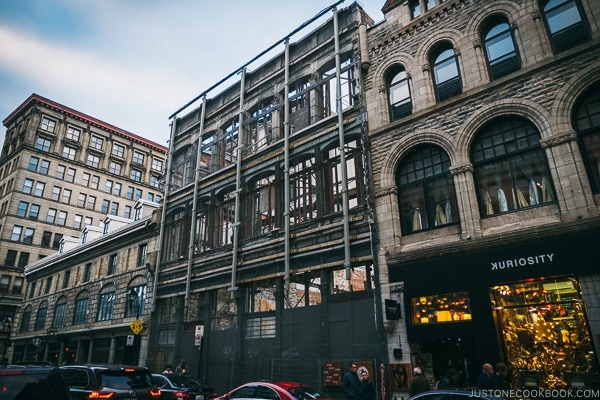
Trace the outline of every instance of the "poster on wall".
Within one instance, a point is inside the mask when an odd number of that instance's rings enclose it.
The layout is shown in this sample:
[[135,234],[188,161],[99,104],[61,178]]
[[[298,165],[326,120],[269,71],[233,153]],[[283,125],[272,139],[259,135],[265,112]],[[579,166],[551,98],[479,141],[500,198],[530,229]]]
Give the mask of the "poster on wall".
[[411,365],[406,363],[400,364],[390,364],[392,381],[391,386],[392,390],[397,391],[408,391],[408,377],[411,370]]

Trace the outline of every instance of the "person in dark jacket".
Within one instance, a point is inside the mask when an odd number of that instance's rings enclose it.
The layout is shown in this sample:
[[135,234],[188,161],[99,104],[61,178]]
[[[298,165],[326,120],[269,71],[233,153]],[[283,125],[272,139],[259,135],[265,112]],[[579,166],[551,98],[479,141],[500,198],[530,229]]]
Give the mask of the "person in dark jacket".
[[358,367],[356,363],[351,363],[350,368],[344,375],[342,381],[342,389],[346,396],[347,400],[358,400],[359,393],[360,389],[360,382],[358,377],[357,372]]
[[508,382],[508,377],[509,367],[504,363],[500,362],[496,364],[495,371],[490,377],[490,389],[509,389],[510,386]]
[[369,374],[366,369],[361,372],[360,381],[359,400],[376,400],[376,393],[374,384],[369,379]]
[[458,385],[458,373],[456,369],[452,368],[450,368],[447,372],[445,377],[441,379],[437,387],[437,389],[445,389],[456,388]]
[[430,390],[429,383],[423,373],[420,367],[415,367],[413,371],[413,376],[410,382],[409,387],[409,396],[411,397],[417,394]]

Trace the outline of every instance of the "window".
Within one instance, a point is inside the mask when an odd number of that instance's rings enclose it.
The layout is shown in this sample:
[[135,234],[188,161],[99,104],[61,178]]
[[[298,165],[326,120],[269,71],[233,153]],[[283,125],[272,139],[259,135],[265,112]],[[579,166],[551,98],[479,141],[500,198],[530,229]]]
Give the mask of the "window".
[[140,200],[138,199],[142,198],[142,190],[140,189],[135,189],[134,200]]
[[35,229],[31,228],[25,228],[23,239],[23,243],[26,244],[32,244],[33,242],[33,238],[35,233]]
[[420,145],[405,156],[399,165],[396,177],[398,189],[399,204],[402,232],[406,234],[437,228],[458,222],[457,205],[453,181],[450,171],[450,163],[448,155],[438,147],[429,145]]
[[64,211],[59,211],[57,221],[57,225],[60,226],[65,226],[68,213]]
[[19,330],[19,332],[28,332],[31,321],[31,317],[32,313],[31,306],[27,306],[23,312],[21,318],[21,324]]
[[36,141],[35,148],[38,150],[45,152],[49,152],[51,148],[52,144],[52,141],[48,139],[40,137],[38,137]]
[[275,185],[275,175],[269,175],[254,182],[248,196],[248,211],[251,216],[248,226],[249,232],[247,232],[249,236],[253,236],[268,233],[275,227],[275,200],[276,196]]
[[97,317],[96,320],[99,321],[104,321],[109,320],[112,318],[114,302],[115,298],[115,290],[113,285],[108,285],[101,291],[99,300]]
[[56,175],[55,175],[57,179],[63,180],[65,175],[66,167],[63,165],[58,165],[57,168]]
[[32,220],[37,220],[39,215],[40,209],[40,205],[36,204],[31,204],[29,215],[29,219]]
[[51,208],[49,208],[47,213],[46,222],[50,224],[54,224],[57,212],[57,209]]
[[276,290],[276,286],[274,280],[264,280],[266,281],[254,282],[247,287],[247,313],[254,313],[272,311],[276,311],[276,298],[275,294]]
[[73,223],[72,227],[75,229],[79,229],[78,230],[82,228],[82,222],[83,216],[81,215],[77,215],[77,213],[74,217]]
[[0,293],[4,293],[8,292],[10,284],[11,276],[9,275],[2,275],[0,278]]
[[583,17],[584,14],[578,0],[550,0],[545,2],[543,9],[546,25],[549,32],[553,48],[557,52],[565,51],[570,49],[589,40],[589,29],[587,24]]
[[[340,91],[338,94],[338,86],[335,66],[321,74],[321,79],[324,81],[316,91],[321,96],[319,106],[320,110],[315,114],[311,111],[315,115],[311,115],[310,124],[325,117],[335,114],[353,106],[356,92],[353,66],[352,59],[347,59],[342,62],[340,74]],[[338,99],[341,103],[342,110],[338,110]]]
[[138,316],[144,313],[145,305],[147,294],[146,295],[147,287],[146,283],[136,285],[128,288],[127,298],[128,296],[127,303],[126,312],[125,316],[128,317]]
[[100,177],[98,176],[93,175],[91,181],[91,185],[90,187],[95,190],[97,190],[99,186],[100,181]]
[[82,185],[88,188],[91,177],[92,176],[88,173],[84,172],[82,176]]
[[109,256],[109,260],[108,265],[107,275],[112,275],[116,272],[117,264],[117,254],[113,254]]
[[63,234],[55,233],[54,236],[54,240],[52,246],[53,249],[59,249],[60,245],[60,242],[63,237]]
[[402,68],[394,71],[388,85],[388,89],[390,112],[391,120],[395,121],[412,113],[412,105],[409,76],[406,71]]
[[148,247],[146,243],[139,245],[138,250],[138,266],[145,266],[147,261],[147,255]]
[[63,189],[62,194],[62,203],[67,204],[71,203],[70,202],[72,191],[69,189]]
[[39,162],[39,158],[32,156],[30,159],[28,166],[28,170],[36,173]]
[[152,161],[152,169],[158,171],[162,172],[163,168],[163,160],[157,158],[153,158]]
[[126,147],[118,143],[113,143],[112,150],[111,154],[115,156],[123,158],[124,156],[125,148]]
[[91,275],[92,263],[87,263],[84,268],[83,278],[83,282],[88,282],[90,279]]
[[36,182],[35,187],[33,193],[33,195],[39,197],[43,197],[44,187],[45,189],[45,183],[41,182]]
[[94,168],[99,168],[100,164],[100,157],[92,154],[88,154],[86,164]]
[[132,162],[140,165],[144,164],[144,154],[138,151],[134,151],[132,158]]
[[105,185],[105,189],[103,190],[107,193],[111,193],[112,192],[113,182],[112,180],[106,180]]
[[484,48],[491,79],[496,79],[508,74],[520,68],[520,60],[517,53],[510,26],[505,17],[494,17],[484,25],[483,38]]
[[74,310],[73,321],[73,325],[84,324],[88,309],[89,296],[88,292],[84,291],[84,292],[79,293],[75,301]]
[[46,320],[47,312],[47,306],[48,308],[47,302],[43,302],[38,309],[37,315],[36,317],[35,326],[34,330],[40,330],[44,329]]
[[64,145],[66,146],[63,147],[62,156],[62,157],[66,158],[70,160],[75,160],[76,154],[76,149],[72,147]]
[[320,195],[317,183],[317,171],[315,165],[315,158],[311,157],[294,163],[290,169],[290,195],[289,216],[291,224],[296,224],[312,220],[317,217],[318,213],[317,201]]
[[91,196],[88,196],[87,209],[92,210],[94,210],[96,201],[96,198],[97,197],[89,195]]
[[421,16],[421,11],[420,0],[410,0],[409,3],[409,7],[411,14],[412,19],[415,19]]
[[26,216],[29,205],[29,203],[28,202],[20,201],[18,207],[17,212],[17,216],[25,218],[24,217]]
[[98,136],[93,135],[91,138],[90,143],[90,148],[98,150],[102,150],[103,149],[104,139]]
[[76,170],[73,168],[68,168],[67,173],[65,180],[68,182],[74,182],[76,173]]
[[14,242],[18,242],[21,240],[21,236],[23,229],[23,227],[22,226],[14,225],[12,231],[10,240]]
[[[276,337],[276,321],[275,316],[263,316],[257,317],[247,318],[246,323],[246,333],[245,337],[248,339],[265,338],[272,338]],[[266,394],[274,397],[278,395],[274,393],[270,394]],[[268,391],[272,391],[269,388]]]
[[24,279],[23,277],[15,277],[14,280],[12,288],[12,293],[15,294],[21,294],[23,289]]
[[411,298],[411,320],[412,324],[424,324],[454,322],[467,321],[472,319],[469,294],[466,291],[429,295],[425,295]]
[[58,202],[60,197],[61,189],[60,187],[55,186],[52,188],[51,199],[52,200]]
[[141,182],[141,179],[142,173],[140,170],[133,168],[131,170],[130,179],[136,182]]
[[29,262],[30,253],[26,252],[21,252],[19,256],[19,258],[17,266],[20,269],[24,269],[27,265]]
[[128,199],[133,199],[134,192],[134,188],[130,186],[128,186],[125,197]]
[[108,200],[102,200],[101,213],[106,214],[108,214],[108,210],[110,205],[110,201]]
[[57,328],[63,327],[65,324],[65,315],[67,304],[66,298],[65,297],[61,297],[57,302],[54,312],[54,317],[52,327]]
[[347,192],[349,207],[351,208],[357,206],[361,200],[360,195],[361,188],[356,178],[361,175],[360,159],[357,140],[349,140],[346,144],[345,148],[346,170],[347,178],[345,182],[342,174],[341,153],[339,147],[334,147],[325,152],[324,157],[324,170],[326,182],[325,183],[327,190],[325,207],[328,213],[333,213],[342,212],[343,208],[343,197],[344,183],[347,183]]
[[27,178],[26,178],[23,185],[22,192],[27,194],[31,194],[32,192],[33,186],[34,184],[34,180]]
[[134,211],[134,220],[137,221],[141,219],[141,211],[142,211],[141,207],[136,207]]
[[7,250],[7,253],[5,261],[5,266],[8,267],[14,267],[17,259],[17,254],[18,254],[16,250],[9,250],[11,249]]
[[86,194],[82,193],[80,193],[78,197],[77,206],[80,207],[84,207],[86,203],[86,198],[87,198]]
[[132,207],[128,205],[127,205],[125,205],[124,213],[124,217],[129,219],[130,217],[131,219]]
[[216,211],[216,217],[218,240],[217,245],[220,246],[228,245],[233,243],[235,216],[235,194],[233,190],[224,192],[217,196]]
[[431,62],[433,66],[433,76],[436,95],[438,103],[462,93],[462,84],[458,67],[458,61],[453,47],[449,44],[443,44],[437,48],[437,50],[432,53]]
[[237,312],[237,304],[226,288],[219,288],[214,293],[214,302],[215,306],[213,309],[213,318],[212,329],[223,329],[234,326],[234,324]]
[[580,150],[582,154],[592,192],[595,194],[600,194],[600,83],[597,83],[586,91],[578,101],[574,109],[573,124],[578,134]]
[[345,268],[336,269],[332,271],[330,293],[333,294],[356,292],[374,289],[374,283],[373,274],[374,270],[372,265],[368,264],[369,265],[358,265],[350,267],[350,280],[347,279],[347,272]]
[[69,287],[71,270],[66,270],[64,273],[63,279],[63,283],[62,288],[65,289]]
[[160,177],[156,175],[152,174],[150,178],[150,185],[153,187],[158,189],[160,185]]
[[66,134],[66,138],[70,140],[78,142],[80,137],[81,131],[80,129],[75,128],[71,126],[68,126]]
[[42,160],[40,166],[39,173],[43,175],[48,175],[49,170],[50,166],[50,162],[46,160]]
[[43,234],[41,244],[42,247],[50,247],[51,241],[52,233],[48,231],[44,231]]
[[120,204],[116,202],[112,202],[111,204],[110,213],[112,215],[118,215],[119,205]]
[[540,136],[536,128],[528,121],[519,117],[511,116],[492,120],[482,128],[475,138],[471,151],[471,158],[474,168],[474,175],[481,215],[486,216],[546,204],[554,201],[555,197],[547,161],[540,144]]
[[43,117],[41,122],[40,127],[41,129],[50,132],[54,132],[56,124],[56,121],[50,119],[46,117]]
[[118,175],[120,176],[122,171],[122,164],[118,163],[119,162],[110,161],[109,168],[109,172],[113,174]]
[[322,300],[320,287],[322,283],[319,271],[310,271],[312,272],[297,273],[290,275],[290,290],[284,301],[285,308],[294,308],[312,306],[321,304]]
[[175,260],[185,255],[185,251],[187,239],[186,220],[184,210],[176,210],[167,217],[167,221],[165,229],[166,235],[163,244],[163,248],[166,261]]
[[119,196],[121,195],[122,185],[121,183],[115,182],[113,190],[113,195],[115,196]]

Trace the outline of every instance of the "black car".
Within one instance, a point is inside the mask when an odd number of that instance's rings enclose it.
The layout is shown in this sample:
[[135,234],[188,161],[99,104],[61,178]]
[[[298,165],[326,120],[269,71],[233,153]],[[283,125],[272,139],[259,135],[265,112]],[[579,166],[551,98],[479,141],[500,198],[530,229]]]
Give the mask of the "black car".
[[186,400],[209,400],[215,398],[217,395],[214,389],[186,375],[162,374],[152,374],[154,382],[160,389],[162,393],[160,399],[165,400],[185,399]]
[[108,398],[112,400],[160,400],[161,391],[154,384],[148,368],[136,366],[108,365],[104,364],[98,365],[89,365],[71,365],[59,367],[61,372],[69,388],[74,400],[82,400]]
[[411,397],[410,400],[471,400],[476,399],[499,400],[506,400],[505,398],[493,396],[495,391],[489,390],[475,389],[470,390],[466,389],[462,390],[458,389],[443,389],[424,392]]
[[0,400],[71,400],[69,390],[58,369],[54,367],[40,366],[4,365],[0,367]]

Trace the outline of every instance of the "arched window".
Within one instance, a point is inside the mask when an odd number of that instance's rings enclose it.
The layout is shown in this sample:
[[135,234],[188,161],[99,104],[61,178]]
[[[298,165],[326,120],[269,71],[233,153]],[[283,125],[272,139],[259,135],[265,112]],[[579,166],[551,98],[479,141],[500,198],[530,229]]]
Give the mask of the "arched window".
[[268,233],[276,227],[276,195],[275,174],[270,174],[257,179],[250,183],[250,188],[248,194],[247,210],[249,215],[247,227],[247,235],[254,236]]
[[115,286],[112,284],[107,284],[101,291],[99,296],[97,316],[96,321],[106,321],[112,319],[114,306],[115,296]]
[[76,298],[75,303],[73,318],[73,325],[84,324],[88,310],[89,298],[89,292],[83,291],[78,294]]
[[258,105],[251,111],[248,119],[244,121],[246,127],[246,131],[248,136],[246,145],[244,149],[244,154],[251,154],[268,145],[276,141],[274,126],[274,113],[276,110],[275,106],[270,102],[265,102]]
[[395,121],[412,113],[412,103],[409,76],[404,68],[397,68],[390,74],[391,78],[388,83],[388,95],[390,111],[390,117],[391,121]]
[[211,204],[208,198],[203,198],[198,200],[197,212],[196,214],[195,243],[195,253],[200,253],[210,249],[211,248],[212,238],[211,232],[209,228],[211,222],[210,217],[211,216],[210,209]]
[[186,217],[185,210],[182,208],[178,208],[169,213],[166,219],[165,230],[166,234],[163,246],[164,261],[168,261],[175,260],[181,257],[187,257],[187,252],[186,251],[189,238],[189,218]]
[[586,168],[592,190],[594,194],[600,194],[600,81],[586,91],[576,105],[573,117],[573,124],[578,133],[579,144]]
[[21,316],[21,322],[19,330],[19,332],[28,332],[29,330],[31,319],[32,313],[32,309],[31,305],[28,305],[24,310]]
[[543,7],[543,12],[547,28],[549,32],[553,48],[557,52],[565,51],[590,39],[588,26],[584,18],[584,14],[582,8],[577,0],[550,0],[546,1],[542,1]]
[[437,101],[442,101],[455,96],[462,92],[462,82],[460,76],[457,57],[453,47],[447,43],[440,46],[432,53],[431,62],[433,66],[433,76],[435,89],[436,93]]
[[486,58],[491,79],[496,79],[501,77],[520,68],[520,60],[518,56],[509,23],[505,17],[495,17],[487,22],[484,26],[482,34],[482,40],[484,44]]
[[554,191],[546,158],[540,144],[540,134],[532,123],[515,115],[492,119],[478,133],[473,143],[471,151],[471,158],[474,168],[474,177],[477,190],[481,215],[487,216],[545,204],[553,202],[555,198]]
[[145,309],[145,304],[147,296],[147,282],[145,278],[141,277],[136,277],[129,285],[126,295],[126,308],[125,317],[137,317],[143,314]]
[[216,225],[215,233],[217,237],[217,247],[228,245],[233,243],[234,235],[234,226],[236,221],[235,210],[235,188],[231,188],[223,191],[216,196],[215,221]]
[[57,328],[65,326],[65,318],[67,303],[67,299],[63,295],[57,302],[54,311],[54,316],[53,320],[52,327]]
[[362,203],[362,184],[358,177],[362,176],[361,157],[357,139],[348,139],[344,148],[344,153],[346,164],[347,179],[345,183],[342,176],[341,154],[339,145],[330,148],[323,153],[323,160],[324,186],[326,191],[323,195],[326,197],[324,207],[326,213],[333,213],[342,212],[343,208],[343,196],[344,184],[347,183],[347,192],[349,209],[355,207]]
[[35,330],[40,330],[44,329],[46,321],[48,307],[48,303],[44,301],[40,305],[37,312],[34,331]]
[[449,170],[450,162],[448,155],[439,147],[431,145],[420,145],[411,150],[401,161],[396,173],[397,180],[402,232],[406,234],[442,227],[459,222],[455,192],[452,177]]

